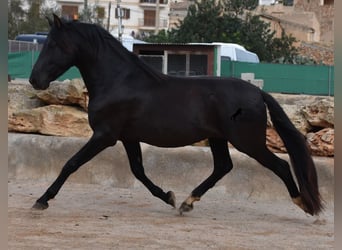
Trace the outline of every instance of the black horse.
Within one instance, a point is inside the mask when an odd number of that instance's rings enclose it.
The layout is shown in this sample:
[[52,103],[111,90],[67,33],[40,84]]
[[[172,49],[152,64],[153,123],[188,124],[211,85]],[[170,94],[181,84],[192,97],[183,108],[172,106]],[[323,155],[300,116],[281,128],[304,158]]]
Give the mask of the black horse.
[[[247,82],[233,78],[203,77],[171,77],[158,72],[146,65],[135,55],[127,50],[105,30],[98,26],[75,21],[67,22],[54,15],[53,20],[48,19],[51,29],[30,77],[30,82],[35,89],[47,89],[50,83],[74,65],[79,69],[89,93],[89,123],[93,131],[92,137],[65,165],[56,180],[38,200],[33,207],[37,209],[47,209],[49,199],[54,198],[68,177],[81,166],[107,147],[115,145],[121,139],[127,153],[131,169],[135,177],[145,185],[151,193],[170,205],[175,206],[175,197],[173,191],[165,192],[151,181],[144,173],[141,150],[139,142],[143,142],[160,147],[177,147],[187,145],[208,138],[213,157],[214,167],[212,174],[192,191],[191,195],[182,203],[179,209],[180,213],[192,210],[194,201],[199,201],[203,194],[232,169],[233,165],[229,154],[228,141],[240,151],[250,156],[275,173],[284,182],[293,201],[306,212],[312,215],[318,214],[323,208],[318,187],[316,170],[304,137],[294,126],[276,101],[268,94]],[[273,124],[283,141],[290,156],[299,187],[298,189],[290,170],[289,164],[269,151],[266,146],[266,104],[270,113]]]

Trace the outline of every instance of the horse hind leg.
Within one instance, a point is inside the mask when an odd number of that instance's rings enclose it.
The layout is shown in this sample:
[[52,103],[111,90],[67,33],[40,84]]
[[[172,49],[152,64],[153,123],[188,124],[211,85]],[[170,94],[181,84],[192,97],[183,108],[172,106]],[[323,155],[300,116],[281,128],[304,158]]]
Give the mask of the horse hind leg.
[[165,202],[166,203],[174,207],[175,207],[176,203],[175,195],[171,190],[166,193],[159,187],[152,182],[145,174],[143,165],[142,164],[142,157],[141,148],[139,142],[127,143],[129,142],[123,142],[123,144],[127,153],[131,169],[132,172],[137,179],[142,182],[153,195],[159,198]]
[[260,149],[251,153],[245,152],[250,156],[258,161],[262,165],[270,170],[278,176],[282,180],[286,187],[291,198],[294,203],[305,211],[305,208],[301,201],[300,194],[292,174],[290,168],[289,164],[284,160],[278,157],[273,153],[265,146],[257,148]]
[[195,201],[199,201],[202,196],[211,188],[225,175],[232,169],[233,165],[230,157],[228,148],[227,141],[222,139],[209,139],[209,144],[212,152],[214,164],[214,169],[211,175],[192,191],[190,195],[180,206],[179,211],[181,215],[185,212],[190,212],[193,208],[193,204]]

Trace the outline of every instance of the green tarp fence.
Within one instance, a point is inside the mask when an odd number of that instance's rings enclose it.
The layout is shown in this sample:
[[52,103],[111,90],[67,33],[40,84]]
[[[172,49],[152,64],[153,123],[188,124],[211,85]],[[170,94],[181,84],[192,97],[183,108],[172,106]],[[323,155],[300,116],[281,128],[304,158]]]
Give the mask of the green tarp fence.
[[[31,73],[32,68],[34,64],[38,57],[39,53],[38,51],[31,51],[29,52],[23,52],[9,53],[8,56],[8,73],[12,79],[19,78],[21,78],[28,79]],[[67,79],[82,78],[77,68],[76,67],[72,67],[66,72],[61,76],[57,79],[61,81]]]
[[334,66],[318,65],[305,65],[283,64],[255,63],[250,63],[231,61],[221,61],[221,76],[234,77],[240,78],[242,73],[254,73],[256,79],[262,79],[264,82],[263,90],[269,92],[282,93],[301,94],[324,95],[334,95]]
[[[334,66],[316,65],[304,65],[282,64],[254,63],[250,63],[221,60],[221,76],[241,78],[241,73],[254,73],[256,79],[261,79],[264,81],[264,85],[263,89],[268,92],[282,93],[301,94],[326,95],[334,95]],[[19,78],[29,78],[33,66],[38,57],[39,53],[38,51],[34,51],[30,52],[26,52],[8,53],[8,73],[12,79]],[[60,80],[81,78],[81,75],[76,67],[73,67],[57,79]]]

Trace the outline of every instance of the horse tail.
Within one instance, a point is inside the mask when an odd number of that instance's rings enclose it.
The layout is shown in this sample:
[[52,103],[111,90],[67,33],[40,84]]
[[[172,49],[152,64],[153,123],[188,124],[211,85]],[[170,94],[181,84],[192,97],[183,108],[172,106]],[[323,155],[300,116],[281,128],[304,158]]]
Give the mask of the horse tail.
[[297,130],[284,111],[274,98],[266,92],[262,91],[263,100],[267,105],[272,122],[277,132],[283,141],[289,155],[296,177],[299,187],[301,203],[297,199],[297,205],[301,206],[304,210],[312,215],[318,214],[324,209],[319,191],[316,169],[304,136]]

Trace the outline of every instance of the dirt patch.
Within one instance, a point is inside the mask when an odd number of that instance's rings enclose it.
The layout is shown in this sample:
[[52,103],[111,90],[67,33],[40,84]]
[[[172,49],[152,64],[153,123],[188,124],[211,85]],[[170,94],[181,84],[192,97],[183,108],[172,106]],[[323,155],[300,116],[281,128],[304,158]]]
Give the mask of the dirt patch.
[[[178,212],[151,195],[145,188],[141,187],[130,189],[120,189],[102,185],[66,183],[56,198],[50,202],[50,208],[44,211],[37,211],[29,209],[50,183],[45,182],[9,181],[8,186],[8,241],[8,248],[17,250],[24,249],[121,249],[333,249],[334,237],[334,225],[333,202],[328,202],[326,210],[319,218],[306,215],[288,200],[246,199],[233,197],[219,189],[212,189],[203,197],[201,201],[196,203],[193,211],[181,217]],[[179,205],[188,194],[175,191]]]

